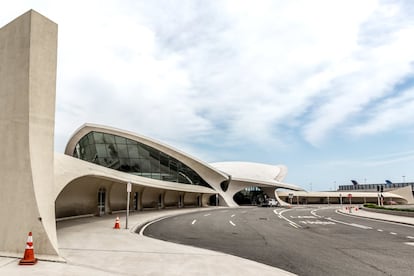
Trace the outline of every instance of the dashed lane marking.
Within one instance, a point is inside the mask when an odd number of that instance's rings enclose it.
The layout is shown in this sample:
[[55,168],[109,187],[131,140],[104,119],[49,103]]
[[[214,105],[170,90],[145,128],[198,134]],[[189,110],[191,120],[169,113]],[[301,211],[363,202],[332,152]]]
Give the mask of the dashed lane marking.
[[372,229],[372,227],[367,226],[354,223],[348,223],[341,221],[336,220],[331,218],[327,218],[328,220],[342,224],[355,227],[363,229]]
[[383,230],[381,229],[377,229],[378,232],[383,232]]
[[208,216],[212,214],[209,213],[207,214],[203,215],[205,216]]
[[367,226],[354,223],[352,223],[349,225],[363,229],[372,229],[372,227]]
[[317,217],[314,216],[290,216],[291,218],[306,219],[312,219]]
[[335,224],[335,222],[327,221],[300,221],[300,223],[305,224],[311,224],[326,225],[330,225]]
[[398,234],[394,232],[390,232],[391,235],[396,235]]
[[195,218],[192,222],[192,226],[193,225],[195,224],[197,220]]
[[235,215],[236,214],[232,214],[231,217],[234,217]]
[[405,242],[406,245],[409,245],[414,246],[414,242]]
[[412,236],[407,236],[406,238],[410,239],[414,239],[414,237]]
[[231,221],[228,222],[233,226],[236,226],[236,224]]

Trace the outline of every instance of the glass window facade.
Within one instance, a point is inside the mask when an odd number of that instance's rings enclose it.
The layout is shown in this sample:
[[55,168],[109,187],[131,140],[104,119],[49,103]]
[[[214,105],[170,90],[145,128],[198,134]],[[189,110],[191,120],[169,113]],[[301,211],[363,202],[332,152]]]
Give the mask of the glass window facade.
[[90,132],[82,138],[76,145],[73,154],[74,157],[109,168],[129,173],[136,175],[165,181],[204,186],[211,188],[197,173],[185,164],[166,154],[146,145],[126,138],[110,134],[98,132]]

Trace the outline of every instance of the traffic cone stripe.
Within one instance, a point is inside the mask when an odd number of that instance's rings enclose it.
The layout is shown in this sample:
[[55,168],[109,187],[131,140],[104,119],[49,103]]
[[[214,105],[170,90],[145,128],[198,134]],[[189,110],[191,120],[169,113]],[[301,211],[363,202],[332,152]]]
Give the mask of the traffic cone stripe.
[[120,222],[119,217],[117,217],[115,222],[114,229],[120,229]]

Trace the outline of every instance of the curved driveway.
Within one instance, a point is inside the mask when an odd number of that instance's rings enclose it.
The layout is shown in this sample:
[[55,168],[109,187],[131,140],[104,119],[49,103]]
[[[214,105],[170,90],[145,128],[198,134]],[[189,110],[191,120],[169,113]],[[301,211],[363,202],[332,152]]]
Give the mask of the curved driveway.
[[260,262],[302,275],[411,275],[414,270],[414,227],[364,219],[337,214],[333,208],[313,208],[274,209],[270,208],[248,208],[224,209],[183,215],[166,219],[150,225],[145,230],[144,234],[153,237],[169,241],[220,251]]

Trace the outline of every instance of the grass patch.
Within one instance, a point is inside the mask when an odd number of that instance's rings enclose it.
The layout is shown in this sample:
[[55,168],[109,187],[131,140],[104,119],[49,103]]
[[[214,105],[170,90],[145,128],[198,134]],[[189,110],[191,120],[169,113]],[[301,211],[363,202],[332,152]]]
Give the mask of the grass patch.
[[414,209],[402,208],[397,208],[387,207],[379,206],[375,204],[371,203],[367,203],[363,205],[363,206],[367,208],[380,209],[384,210],[401,211],[410,212],[414,212]]

